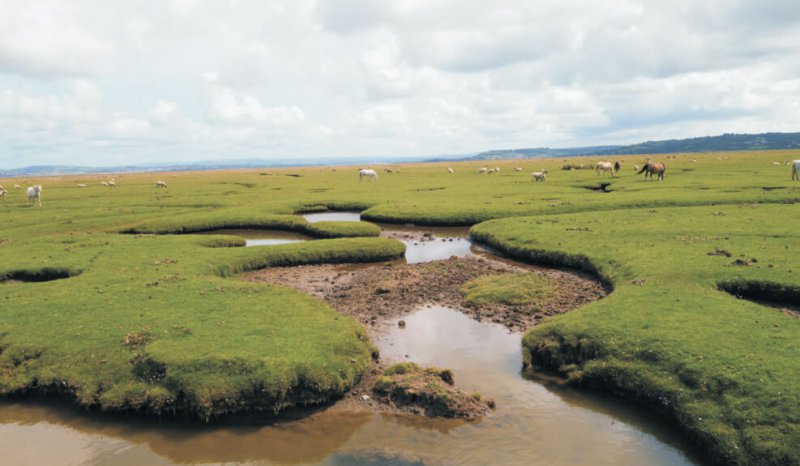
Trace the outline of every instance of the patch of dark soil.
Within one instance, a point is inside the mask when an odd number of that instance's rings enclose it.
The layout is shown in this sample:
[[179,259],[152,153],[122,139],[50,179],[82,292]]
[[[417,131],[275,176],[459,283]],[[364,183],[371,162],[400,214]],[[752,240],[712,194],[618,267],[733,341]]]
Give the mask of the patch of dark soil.
[[489,412],[495,405],[494,400],[483,400],[479,393],[468,394],[454,387],[454,376],[451,370],[430,367],[424,368],[414,363],[407,362],[393,365],[385,369],[382,375],[378,376],[373,386],[373,394],[383,402],[393,406],[399,410],[413,414],[423,414],[432,417],[475,419]]
[[765,186],[760,189],[767,191],[777,190],[788,189],[787,187],[781,186]]
[[610,182],[604,182],[594,185],[583,185],[579,187],[590,190],[601,193],[609,193],[614,191],[608,188],[613,184]]
[[[464,257],[418,264],[387,263],[380,265],[319,265],[269,268],[246,273],[243,278],[248,281],[276,283],[296,288],[322,299],[343,314],[350,316],[362,323],[373,333],[381,331],[386,321],[411,312],[427,304],[434,303],[459,310],[479,321],[488,320],[505,326],[512,331],[523,331],[539,322],[545,317],[566,312],[603,297],[607,294],[601,284],[563,271],[521,265],[480,257]],[[510,272],[532,272],[546,275],[559,285],[559,292],[535,310],[523,305],[492,304],[476,307],[467,304],[460,289],[465,283],[479,276]]]
[[719,283],[717,288],[730,294],[739,299],[745,299],[759,304],[777,309],[784,313],[785,315],[793,317],[800,317],[800,287],[761,281],[732,281]]
[[718,247],[715,251],[707,253],[707,255],[712,256],[719,256],[732,257],[732,253],[724,249],[719,249]]
[[13,271],[4,276],[0,276],[0,283],[6,283],[10,284],[14,283],[33,282],[43,282],[69,278],[80,274],[68,269],[56,268],[42,268],[44,269],[32,270],[21,270]]

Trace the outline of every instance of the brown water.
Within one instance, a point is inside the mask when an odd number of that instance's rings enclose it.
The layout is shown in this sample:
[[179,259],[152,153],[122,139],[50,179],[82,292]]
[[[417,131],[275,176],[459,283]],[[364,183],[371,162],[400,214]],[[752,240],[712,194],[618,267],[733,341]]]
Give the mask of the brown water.
[[521,375],[520,334],[510,334],[501,326],[477,322],[456,311],[440,307],[430,307],[405,317],[406,328],[394,330],[377,342],[384,360],[407,360],[454,369],[458,386],[467,391],[476,391],[497,401],[497,409],[484,420],[474,422],[396,417],[377,414],[348,414],[322,411],[302,419],[265,426],[201,426],[82,415],[69,409],[37,404],[8,402],[0,404],[0,449],[4,454],[4,464],[80,464],[99,465],[204,463],[293,464],[371,464],[636,465],[676,465],[699,464],[688,446],[658,419],[614,399],[556,387],[529,380]]
[[[478,391],[498,404],[495,411],[480,421],[439,420],[323,410],[299,419],[263,425],[201,426],[181,423],[84,414],[68,407],[39,402],[0,402],[0,450],[3,464],[59,465],[224,464],[271,464],[380,465],[387,464],[478,465],[489,464],[518,465],[677,465],[702,464],[690,446],[659,418],[645,410],[611,397],[565,388],[521,374],[521,335],[509,333],[503,326],[478,322],[453,309],[431,306],[404,317],[406,328],[395,327],[377,341],[383,361],[408,361],[454,369],[457,386],[468,392]],[[469,243],[462,229],[423,229],[434,234],[435,240],[406,239],[411,263],[465,254],[488,254]],[[251,231],[226,233],[253,239]],[[399,234],[420,232],[413,228]],[[393,235],[399,229],[392,224]]]

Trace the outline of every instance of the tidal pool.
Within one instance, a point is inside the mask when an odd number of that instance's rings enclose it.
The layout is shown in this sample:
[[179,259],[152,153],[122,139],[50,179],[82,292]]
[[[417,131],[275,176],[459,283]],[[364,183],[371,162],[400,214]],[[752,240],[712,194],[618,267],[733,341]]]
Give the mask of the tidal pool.
[[359,212],[333,212],[328,211],[324,212],[312,213],[302,215],[307,221],[312,223],[324,221],[351,221],[356,222],[361,220],[361,216]]
[[228,235],[241,237],[245,239],[247,247],[276,245],[293,243],[307,241],[315,238],[313,238],[299,233],[277,230],[237,229],[226,229],[196,233],[207,235]]

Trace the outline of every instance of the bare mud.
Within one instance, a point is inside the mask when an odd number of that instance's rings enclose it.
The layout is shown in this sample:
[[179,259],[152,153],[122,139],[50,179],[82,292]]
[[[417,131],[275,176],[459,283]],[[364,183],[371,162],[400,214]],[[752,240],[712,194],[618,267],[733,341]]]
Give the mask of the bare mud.
[[[246,273],[243,278],[248,281],[273,283],[297,288],[325,301],[338,311],[364,324],[373,336],[382,331],[387,320],[410,313],[421,307],[435,304],[456,309],[479,321],[488,321],[501,324],[513,332],[524,331],[549,316],[564,313],[601,298],[608,294],[600,284],[587,278],[561,271],[514,264],[489,258],[469,256],[417,264],[408,264],[392,262],[378,265],[321,265],[269,268]],[[543,303],[534,311],[527,305],[490,304],[478,307],[468,305],[460,289],[466,282],[481,276],[510,272],[531,272],[545,275],[559,284],[559,291],[554,297]]]
[[[457,310],[478,321],[486,321],[500,324],[512,332],[521,332],[535,325],[549,316],[564,313],[605,296],[607,292],[598,282],[572,273],[515,263],[497,258],[478,256],[468,256],[415,264],[396,262],[372,264],[319,265],[269,268],[246,273],[243,277],[246,281],[273,283],[293,287],[324,300],[336,310],[362,323],[367,329],[373,342],[386,333],[391,326],[402,325],[400,318],[421,308],[443,306]],[[544,275],[558,284],[558,292],[535,307],[524,305],[493,304],[474,306],[465,301],[461,288],[467,282],[478,277],[509,272],[530,272]],[[378,412],[394,414],[419,414],[428,410],[428,406],[387,402],[386,397],[376,397],[375,385],[384,373],[385,367],[376,363],[354,389],[330,409],[345,412]],[[454,417],[474,418],[486,413],[486,404],[460,403],[463,410]],[[468,401],[471,395],[453,390],[450,395]]]

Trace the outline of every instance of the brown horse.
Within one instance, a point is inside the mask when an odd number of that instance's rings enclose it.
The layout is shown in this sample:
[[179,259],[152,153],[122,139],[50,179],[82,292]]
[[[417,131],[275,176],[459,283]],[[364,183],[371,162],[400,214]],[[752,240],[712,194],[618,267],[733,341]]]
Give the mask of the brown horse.
[[645,180],[649,176],[651,181],[653,174],[656,174],[658,180],[663,180],[666,168],[663,163],[655,162],[647,162],[637,174],[645,173]]

